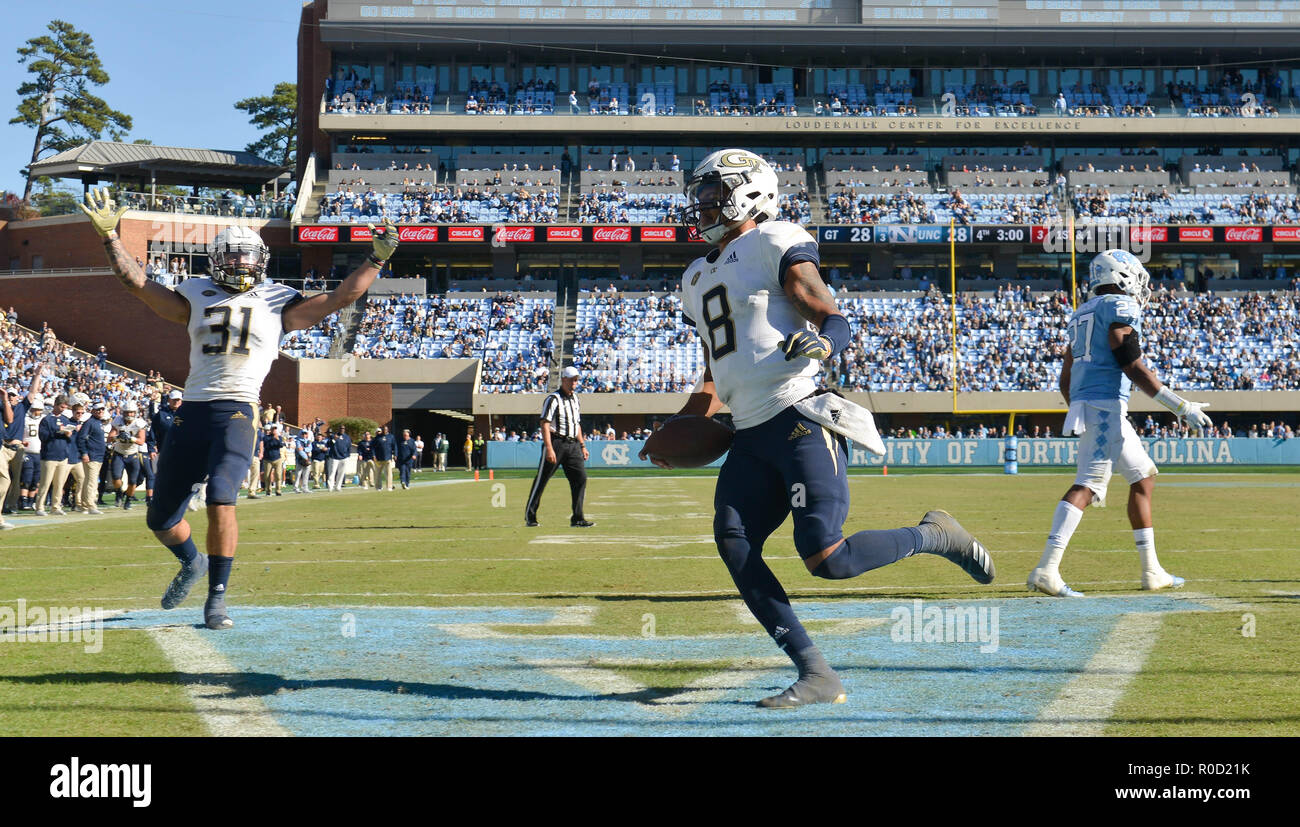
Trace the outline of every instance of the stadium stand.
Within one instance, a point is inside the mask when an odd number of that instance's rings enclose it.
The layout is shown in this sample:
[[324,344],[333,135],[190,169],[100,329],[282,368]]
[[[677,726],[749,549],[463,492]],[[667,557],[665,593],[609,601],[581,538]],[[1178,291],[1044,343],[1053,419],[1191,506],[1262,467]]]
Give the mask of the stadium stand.
[[440,358],[479,357],[483,359],[482,393],[536,392],[545,388],[553,348],[551,337],[555,306],[553,298],[497,294],[485,297],[400,295],[370,298],[358,329],[353,353],[361,358]]
[[675,293],[662,296],[623,296],[616,293],[579,297],[573,362],[586,375],[589,388],[596,392],[684,392],[692,387],[703,368],[702,352],[694,329],[682,323],[680,298]]
[[147,402],[153,392],[171,388],[161,377],[151,373],[147,375],[129,372],[105,360],[102,368],[96,355],[76,348],[76,343],[62,342],[46,321],[40,331],[18,325],[15,314],[0,314],[0,386],[17,389],[20,395],[25,395],[38,369],[46,375],[40,394],[50,400],[61,394],[70,397],[75,393],[83,393],[92,400],[103,400],[113,409],[128,401]]

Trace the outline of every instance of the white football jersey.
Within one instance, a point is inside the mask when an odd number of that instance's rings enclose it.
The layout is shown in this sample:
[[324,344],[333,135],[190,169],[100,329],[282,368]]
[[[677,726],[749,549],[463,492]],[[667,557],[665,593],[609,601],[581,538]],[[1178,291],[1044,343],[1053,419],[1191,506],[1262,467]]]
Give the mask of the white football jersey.
[[689,265],[683,277],[682,310],[684,321],[696,327],[707,351],[711,372],[719,397],[731,410],[736,428],[756,427],[815,391],[815,379],[821,363],[801,356],[787,362],[780,347],[789,333],[811,325],[798,312],[784,291],[780,264],[788,252],[809,251],[816,256],[816,242],[806,230],[791,222],[767,221],[730,242],[720,255],[716,249]]
[[30,410],[25,419],[23,437],[25,453],[39,454],[41,449],[41,442],[39,436],[39,426],[45,415],[45,411],[43,409],[40,416],[32,416]]
[[112,448],[114,452],[123,456],[131,456],[141,452],[146,447],[134,442],[138,435],[146,431],[149,426],[143,419],[137,417],[127,420],[122,414],[113,418],[113,427],[117,428],[119,433],[113,441]]
[[284,332],[281,314],[286,306],[300,298],[299,292],[283,285],[266,282],[244,293],[229,293],[209,278],[189,278],[174,289],[189,301],[190,369],[184,391],[185,401],[235,401],[256,404],[265,378],[278,354],[280,342]]

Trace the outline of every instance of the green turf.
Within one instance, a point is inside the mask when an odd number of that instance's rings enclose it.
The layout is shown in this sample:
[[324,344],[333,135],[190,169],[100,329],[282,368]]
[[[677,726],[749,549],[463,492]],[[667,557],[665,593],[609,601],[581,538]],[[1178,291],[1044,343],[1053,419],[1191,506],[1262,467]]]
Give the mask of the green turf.
[[[650,617],[656,635],[763,634],[755,622],[738,614],[739,600],[711,541],[713,478],[647,471],[596,476],[588,487],[588,516],[598,524],[588,530],[569,528],[567,485],[553,480],[540,511],[541,528],[524,528],[522,514],[532,475],[385,492],[297,495],[240,503],[240,549],[231,583],[232,615],[241,605],[308,606],[592,606],[595,622],[583,634],[638,636]],[[1188,578],[1188,590],[1234,601],[1221,611],[1165,617],[1155,650],[1111,717],[1111,734],[1300,734],[1296,673],[1300,655],[1300,560],[1294,539],[1300,524],[1295,505],[1300,473],[1188,473],[1180,469],[1162,472],[1155,489],[1157,544],[1165,567]],[[1023,598],[1025,576],[1039,556],[1055,502],[1072,481],[1072,471],[1003,475],[867,474],[851,478],[853,506],[845,531],[914,524],[929,507],[943,507],[958,516],[990,548],[999,567],[998,582],[980,588],[940,558],[924,556],[844,582],[811,578],[793,551],[789,521],[776,532],[764,555],[793,598]],[[161,652],[145,633],[108,631],[102,653],[91,655],[70,644],[0,644],[0,734],[176,734],[202,731]],[[142,510],[92,519],[70,519],[6,533],[0,550],[0,603],[153,609],[176,564],[145,529]],[[1123,506],[1124,485],[1115,478],[1108,509],[1089,509],[1061,568],[1069,584],[1092,595],[1132,594],[1138,589],[1138,564]],[[676,689],[715,669],[696,662],[613,668],[654,689]],[[1246,611],[1256,615],[1256,637],[1244,638],[1237,630]],[[542,634],[573,633],[559,627],[518,626],[501,630]],[[81,680],[81,673],[109,673],[113,680]],[[198,512],[190,516],[200,537],[206,521]]]
[[186,691],[174,681],[174,670],[145,631],[117,631],[105,633],[101,651],[88,651],[86,642],[0,642],[0,737],[23,736],[172,736],[203,735],[208,732],[194,712]]

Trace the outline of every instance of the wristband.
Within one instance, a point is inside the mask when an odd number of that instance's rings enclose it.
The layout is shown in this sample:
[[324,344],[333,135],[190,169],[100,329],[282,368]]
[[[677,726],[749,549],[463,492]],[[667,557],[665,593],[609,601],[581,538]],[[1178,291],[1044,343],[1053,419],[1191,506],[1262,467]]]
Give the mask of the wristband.
[[838,313],[828,315],[823,321],[819,334],[832,343],[831,358],[835,357],[845,349],[851,341],[852,337],[851,329],[845,317]]
[[1185,413],[1187,402],[1176,394],[1169,390],[1168,386],[1163,386],[1158,393],[1154,396],[1154,400],[1175,414],[1181,417]]
[[371,263],[377,267],[382,268],[386,264],[386,260],[381,259],[377,258],[375,254],[373,253],[368,255],[367,260]]

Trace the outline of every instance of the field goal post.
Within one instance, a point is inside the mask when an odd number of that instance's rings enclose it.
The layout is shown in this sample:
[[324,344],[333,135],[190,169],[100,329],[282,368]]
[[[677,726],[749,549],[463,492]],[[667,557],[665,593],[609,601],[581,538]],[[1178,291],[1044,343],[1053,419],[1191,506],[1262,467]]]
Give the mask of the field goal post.
[[[957,345],[957,328],[956,307],[957,287],[955,234],[955,217],[950,217],[949,237],[950,243],[950,325],[952,404],[952,415],[1005,415],[1009,416],[1007,429],[1008,435],[1015,435],[1014,422],[1017,414],[1064,414],[1067,410],[1054,408],[1033,409],[1025,408],[995,408],[985,409],[963,408],[959,405],[958,390],[958,373],[959,351]],[[1077,308],[1077,274],[1073,214],[1067,216],[1070,251],[1071,297],[1072,307]],[[1050,225],[1046,231],[1052,232]]]

